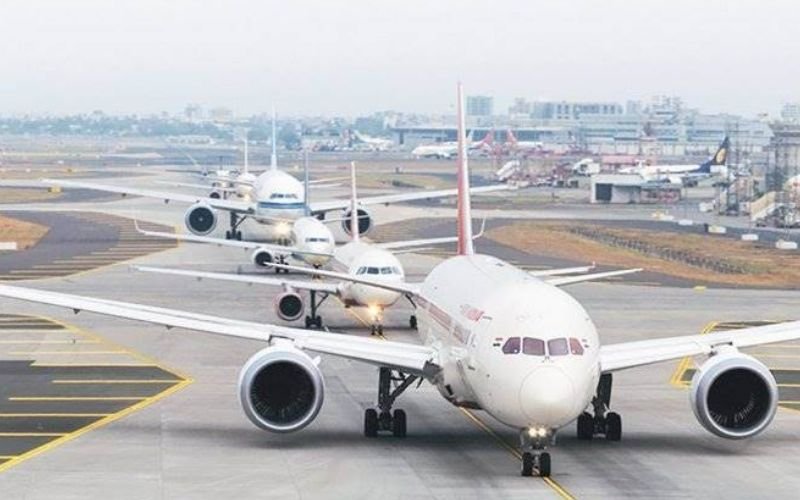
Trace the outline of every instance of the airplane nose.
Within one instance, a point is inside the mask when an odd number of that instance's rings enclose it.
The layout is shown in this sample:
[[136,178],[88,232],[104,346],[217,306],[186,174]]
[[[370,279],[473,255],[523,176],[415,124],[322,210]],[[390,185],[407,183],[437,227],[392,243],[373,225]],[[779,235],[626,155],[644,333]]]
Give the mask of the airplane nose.
[[539,367],[529,374],[522,383],[520,395],[520,401],[523,414],[529,419],[531,424],[559,426],[565,424],[574,417],[573,412],[575,391],[572,382],[561,368],[553,366]]

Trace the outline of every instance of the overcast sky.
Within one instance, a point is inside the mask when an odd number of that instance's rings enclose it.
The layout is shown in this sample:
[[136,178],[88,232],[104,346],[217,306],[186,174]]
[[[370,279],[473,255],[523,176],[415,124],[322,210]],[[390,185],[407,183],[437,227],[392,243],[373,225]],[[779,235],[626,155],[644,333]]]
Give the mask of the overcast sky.
[[783,101],[800,100],[800,6],[793,1],[625,0],[582,1],[352,0],[210,1],[190,0],[2,0],[0,15],[0,113],[41,112],[83,112],[99,109],[112,113],[178,111],[191,101],[207,106],[226,106],[243,115],[267,111],[274,103],[283,114],[350,115],[385,109],[444,113],[452,109],[454,81],[463,79],[467,93],[489,93],[504,110],[513,97],[623,101],[661,93],[681,95],[689,105],[711,112],[727,111],[753,114],[762,111],[776,112]]

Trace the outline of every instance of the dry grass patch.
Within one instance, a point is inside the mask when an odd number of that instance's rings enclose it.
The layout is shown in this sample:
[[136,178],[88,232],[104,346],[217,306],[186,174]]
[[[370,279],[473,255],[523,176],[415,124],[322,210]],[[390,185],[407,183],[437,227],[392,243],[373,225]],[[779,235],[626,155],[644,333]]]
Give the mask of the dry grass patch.
[[0,241],[5,242],[16,242],[19,250],[30,248],[34,245],[48,232],[49,228],[41,225],[4,216],[0,216]]
[[603,226],[593,224],[525,221],[488,231],[487,236],[498,242],[529,253],[612,266],[641,267],[647,270],[698,282],[757,287],[800,288],[800,257],[795,253],[781,251],[730,238],[674,232]]

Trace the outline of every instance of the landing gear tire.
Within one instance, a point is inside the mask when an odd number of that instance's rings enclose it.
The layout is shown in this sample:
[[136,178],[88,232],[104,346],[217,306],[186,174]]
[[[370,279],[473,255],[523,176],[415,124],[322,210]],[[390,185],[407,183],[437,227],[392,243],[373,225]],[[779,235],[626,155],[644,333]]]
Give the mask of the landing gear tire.
[[225,239],[227,240],[231,240],[232,238],[232,232],[229,230],[228,229],[225,233]]
[[364,411],[364,433],[365,437],[372,438],[377,437],[378,427],[378,418],[377,411],[371,408]]
[[606,439],[609,441],[620,441],[622,436],[622,423],[620,415],[614,412],[609,412],[606,416]]
[[242,239],[242,232],[240,231],[236,231],[234,235],[235,239],[239,241],[243,240]]
[[411,315],[410,317],[409,324],[410,328],[416,330],[418,325],[417,318],[415,315]]
[[578,417],[577,422],[577,438],[580,440],[592,440],[594,433],[594,420],[591,414],[584,412]]
[[534,455],[528,452],[524,452],[522,456],[521,476],[526,477],[530,477],[533,475],[534,461]]
[[398,409],[393,412],[391,425],[392,429],[392,433],[394,437],[402,438],[406,437],[406,416],[405,411],[401,409]]
[[311,316],[306,316],[305,321],[306,329],[314,328],[321,329],[322,327],[322,321],[321,316],[318,315],[313,317]]
[[538,463],[539,476],[545,478],[550,477],[551,473],[551,461],[550,454],[544,451],[539,457],[539,465]]

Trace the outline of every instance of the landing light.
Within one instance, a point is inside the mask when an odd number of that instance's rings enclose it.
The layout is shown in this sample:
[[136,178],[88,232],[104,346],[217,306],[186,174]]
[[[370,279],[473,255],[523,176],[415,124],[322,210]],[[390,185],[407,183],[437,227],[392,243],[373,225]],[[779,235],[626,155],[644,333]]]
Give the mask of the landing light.
[[287,223],[285,222],[281,222],[276,225],[275,229],[275,233],[279,235],[280,236],[287,236],[289,235],[291,230],[291,226]]
[[379,306],[375,305],[369,305],[368,308],[369,312],[372,317],[377,319],[379,316],[381,311]]
[[546,437],[548,433],[548,429],[545,427],[532,427],[528,429],[528,434],[530,438],[541,438]]

